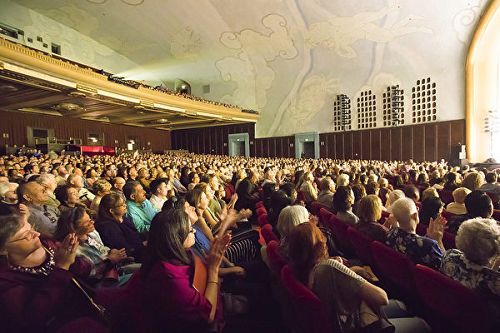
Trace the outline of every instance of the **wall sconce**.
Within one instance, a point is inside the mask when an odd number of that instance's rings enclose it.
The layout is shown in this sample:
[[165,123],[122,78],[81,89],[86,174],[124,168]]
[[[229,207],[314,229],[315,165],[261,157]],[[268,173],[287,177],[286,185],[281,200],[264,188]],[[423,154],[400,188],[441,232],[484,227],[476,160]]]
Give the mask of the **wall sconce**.
[[292,143],[290,143],[290,147],[294,147],[294,144]]
[[320,143],[321,146],[324,146],[325,144],[324,140],[323,142],[322,140]]
[[225,141],[223,144],[224,147],[227,147],[227,143]]
[[3,133],[3,137],[4,139],[8,139],[9,137],[9,133]]
[[252,141],[250,141],[250,145],[253,145],[255,143]]
[[120,142],[118,140],[114,140],[114,143],[117,144]]
[[148,141],[147,144],[149,147],[151,144],[151,142]]

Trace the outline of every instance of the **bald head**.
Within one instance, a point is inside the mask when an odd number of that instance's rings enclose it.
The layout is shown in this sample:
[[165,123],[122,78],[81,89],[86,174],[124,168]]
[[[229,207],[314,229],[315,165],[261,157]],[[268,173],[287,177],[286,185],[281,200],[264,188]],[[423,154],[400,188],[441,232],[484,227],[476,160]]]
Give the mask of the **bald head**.
[[408,232],[415,232],[417,225],[419,221],[418,215],[418,211],[414,202],[414,201],[408,198],[404,197],[397,200],[392,204],[391,208],[391,212],[399,223],[399,227],[404,230]]

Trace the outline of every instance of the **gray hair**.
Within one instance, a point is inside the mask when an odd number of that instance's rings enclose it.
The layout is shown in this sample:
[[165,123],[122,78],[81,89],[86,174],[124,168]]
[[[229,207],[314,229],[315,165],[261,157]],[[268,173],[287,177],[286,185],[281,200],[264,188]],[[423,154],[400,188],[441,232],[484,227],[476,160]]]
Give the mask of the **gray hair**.
[[500,254],[500,227],[494,219],[480,218],[473,218],[462,223],[457,233],[456,240],[456,245],[459,250],[463,252],[466,258],[480,265],[486,265],[494,257]]
[[20,184],[10,182],[8,183],[3,182],[1,183],[0,184],[0,198],[4,198],[6,193],[13,190],[13,191],[17,191],[16,190],[19,185]]
[[408,231],[408,229],[412,227],[411,224],[411,215],[417,213],[418,217],[418,211],[414,202],[414,201],[408,198],[404,197],[397,200],[392,204],[390,208],[391,212],[394,216],[398,222],[402,229]]
[[343,174],[338,175],[337,180],[337,186],[349,186],[349,175],[347,174],[341,173]]
[[55,177],[54,175],[49,173],[44,173],[46,174],[41,174],[36,180],[37,183],[43,185],[41,184],[46,184],[50,182],[51,181],[55,181]]
[[306,208],[300,205],[289,206],[282,209],[278,218],[277,227],[278,231],[282,236],[287,237],[293,228],[298,225],[305,222],[309,222],[309,213]]

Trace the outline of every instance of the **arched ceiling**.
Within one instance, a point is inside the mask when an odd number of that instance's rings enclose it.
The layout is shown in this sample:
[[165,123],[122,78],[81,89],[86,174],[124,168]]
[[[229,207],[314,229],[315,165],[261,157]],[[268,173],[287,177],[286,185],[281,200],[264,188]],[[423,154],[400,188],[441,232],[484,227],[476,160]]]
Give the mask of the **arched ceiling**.
[[[471,32],[487,0],[343,0],[111,0],[53,0],[49,1],[14,0],[14,2],[74,29],[123,55],[138,66],[125,67],[120,74],[131,79],[170,82],[180,78],[192,84],[194,94],[210,99],[231,103],[262,112],[257,128],[257,136],[276,136],[309,131],[332,132],[332,104],[336,94],[347,93],[353,101],[362,90],[371,89],[380,97],[388,85],[399,84],[409,92],[417,79],[430,76],[442,89],[440,104],[443,110],[438,120],[463,119],[463,64]],[[202,87],[209,84],[210,92],[203,92]],[[379,108],[377,118],[381,124],[382,114]]]

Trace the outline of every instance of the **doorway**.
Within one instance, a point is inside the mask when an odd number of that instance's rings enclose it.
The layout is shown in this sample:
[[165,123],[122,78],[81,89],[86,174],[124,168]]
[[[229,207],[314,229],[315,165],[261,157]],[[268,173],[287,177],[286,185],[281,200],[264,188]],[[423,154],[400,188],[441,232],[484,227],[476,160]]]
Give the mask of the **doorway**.
[[248,157],[250,156],[249,139],[249,133],[237,133],[235,134],[229,134],[228,137],[229,156],[241,156]]
[[319,158],[319,134],[315,132],[309,133],[303,133],[295,135],[295,158]]

